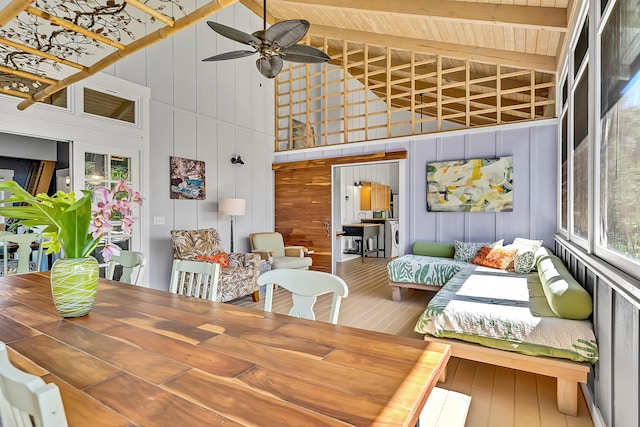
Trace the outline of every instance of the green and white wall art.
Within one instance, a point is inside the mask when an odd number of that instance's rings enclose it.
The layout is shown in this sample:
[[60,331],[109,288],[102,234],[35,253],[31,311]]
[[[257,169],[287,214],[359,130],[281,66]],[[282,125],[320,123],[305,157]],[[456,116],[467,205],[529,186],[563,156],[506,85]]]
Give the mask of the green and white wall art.
[[491,158],[433,162],[427,164],[427,210],[431,212],[508,212],[513,210],[513,174],[512,157],[502,157],[498,158]]

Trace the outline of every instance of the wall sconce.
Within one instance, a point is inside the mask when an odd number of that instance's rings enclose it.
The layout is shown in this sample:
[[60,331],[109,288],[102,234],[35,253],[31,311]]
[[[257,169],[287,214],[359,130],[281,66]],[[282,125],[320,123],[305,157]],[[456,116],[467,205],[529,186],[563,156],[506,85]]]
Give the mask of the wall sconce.
[[360,181],[356,181],[354,184],[355,187],[362,188],[363,186],[362,182]]
[[231,159],[231,163],[235,165],[244,165],[244,161],[242,160],[240,155],[234,155]]

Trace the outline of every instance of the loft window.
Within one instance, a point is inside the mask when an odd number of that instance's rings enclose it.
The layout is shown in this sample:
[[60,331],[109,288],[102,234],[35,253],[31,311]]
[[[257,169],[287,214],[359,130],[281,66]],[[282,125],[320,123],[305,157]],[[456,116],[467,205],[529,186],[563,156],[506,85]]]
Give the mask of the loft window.
[[91,89],[85,87],[83,95],[84,101],[84,112],[87,113],[109,118],[130,123],[136,123],[136,102],[132,100]]

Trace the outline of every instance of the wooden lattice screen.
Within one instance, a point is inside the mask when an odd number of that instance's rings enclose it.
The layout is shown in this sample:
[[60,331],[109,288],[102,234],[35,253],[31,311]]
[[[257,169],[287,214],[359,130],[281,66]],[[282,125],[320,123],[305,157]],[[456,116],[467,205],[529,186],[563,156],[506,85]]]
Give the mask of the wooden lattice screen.
[[330,55],[331,62],[321,65],[295,64],[290,62],[276,78],[276,151],[355,142],[465,128],[484,126],[555,117],[555,74],[526,69],[478,62],[360,43],[325,38],[319,43],[312,43]]

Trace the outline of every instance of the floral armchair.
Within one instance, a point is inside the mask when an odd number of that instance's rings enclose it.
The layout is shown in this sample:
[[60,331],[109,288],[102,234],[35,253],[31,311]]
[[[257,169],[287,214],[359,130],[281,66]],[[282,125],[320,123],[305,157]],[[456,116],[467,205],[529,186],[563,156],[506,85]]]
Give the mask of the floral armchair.
[[[250,294],[257,302],[259,289],[258,280],[260,269],[260,255],[247,253],[226,253],[229,263],[228,267],[220,269],[217,296],[217,301],[226,302]],[[171,236],[174,259],[196,260],[225,252],[223,244],[217,231],[213,228],[196,230],[171,230]]]

